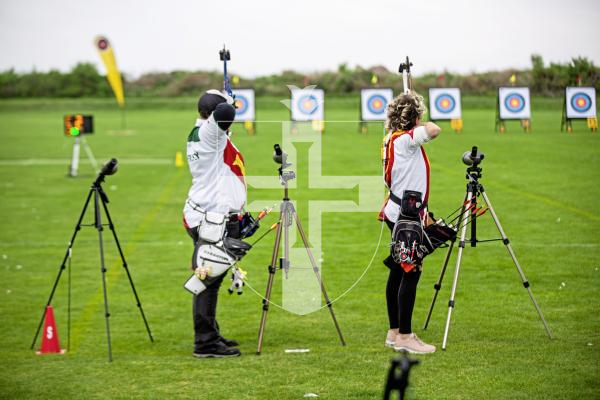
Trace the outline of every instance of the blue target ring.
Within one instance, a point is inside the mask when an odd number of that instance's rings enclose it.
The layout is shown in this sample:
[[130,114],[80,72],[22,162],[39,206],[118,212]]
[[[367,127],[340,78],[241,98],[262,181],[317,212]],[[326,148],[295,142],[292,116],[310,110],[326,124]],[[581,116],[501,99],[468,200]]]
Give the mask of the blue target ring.
[[244,96],[240,95],[236,95],[235,98],[236,111],[236,115],[242,115],[247,112],[248,108],[248,99]]
[[438,96],[435,101],[435,106],[436,110],[442,113],[449,113],[454,110],[456,106],[456,102],[454,98],[450,95],[445,93]]
[[370,113],[379,115],[385,112],[387,106],[387,102],[386,98],[379,94],[375,94],[368,98],[367,103],[367,107]]
[[571,98],[571,105],[573,109],[577,112],[582,113],[588,111],[591,107],[592,101],[589,95],[585,93],[581,92],[576,92]]
[[525,107],[525,100],[523,96],[517,93],[512,93],[507,95],[504,102],[506,108],[509,112],[516,113],[521,112]]
[[299,98],[297,102],[298,108],[300,112],[307,115],[311,115],[317,111],[319,107],[318,99],[313,95],[306,95]]

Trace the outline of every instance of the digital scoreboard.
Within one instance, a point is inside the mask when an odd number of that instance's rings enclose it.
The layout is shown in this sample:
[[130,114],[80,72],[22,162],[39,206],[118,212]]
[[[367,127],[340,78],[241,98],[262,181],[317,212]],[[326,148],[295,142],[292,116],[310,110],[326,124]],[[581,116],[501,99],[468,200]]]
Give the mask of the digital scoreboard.
[[65,115],[63,119],[64,123],[64,135],[70,137],[76,137],[82,134],[93,134],[93,116],[89,115],[75,114],[73,115]]

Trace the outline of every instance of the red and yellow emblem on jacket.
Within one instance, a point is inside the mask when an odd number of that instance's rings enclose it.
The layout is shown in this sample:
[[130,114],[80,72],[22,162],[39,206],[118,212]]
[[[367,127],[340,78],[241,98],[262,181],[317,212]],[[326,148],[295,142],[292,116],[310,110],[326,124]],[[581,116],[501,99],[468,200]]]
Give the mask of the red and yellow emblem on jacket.
[[244,159],[242,155],[228,138],[224,151],[223,156],[224,163],[229,166],[229,167],[234,174],[239,177],[241,181],[244,185],[246,184],[245,179],[246,172],[245,169]]

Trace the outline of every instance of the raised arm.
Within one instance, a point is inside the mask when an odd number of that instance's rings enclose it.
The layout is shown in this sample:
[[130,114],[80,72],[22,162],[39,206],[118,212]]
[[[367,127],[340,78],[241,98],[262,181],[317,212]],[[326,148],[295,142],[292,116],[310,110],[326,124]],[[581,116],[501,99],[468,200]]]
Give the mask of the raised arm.
[[432,122],[427,122],[423,125],[425,128],[426,132],[430,139],[434,139],[435,138],[440,134],[441,130],[439,126]]
[[219,103],[213,113],[214,119],[218,125],[221,130],[226,131],[232,124],[235,118],[235,108],[231,105],[227,103]]
[[426,143],[437,137],[441,133],[441,128],[432,122],[427,122],[414,129],[413,134],[405,143],[414,150]]
[[209,117],[207,123],[204,124],[200,130],[200,138],[207,146],[215,146],[227,137],[227,130],[232,124],[235,118],[235,108],[231,105],[227,103],[219,103]]

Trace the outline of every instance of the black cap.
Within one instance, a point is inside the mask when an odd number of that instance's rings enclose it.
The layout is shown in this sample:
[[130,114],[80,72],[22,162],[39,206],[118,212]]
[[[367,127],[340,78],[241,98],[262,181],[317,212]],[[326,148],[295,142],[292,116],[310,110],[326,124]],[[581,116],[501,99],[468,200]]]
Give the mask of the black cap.
[[228,101],[226,98],[216,90],[211,90],[204,93],[200,98],[198,102],[198,112],[206,118],[216,109],[217,105]]

